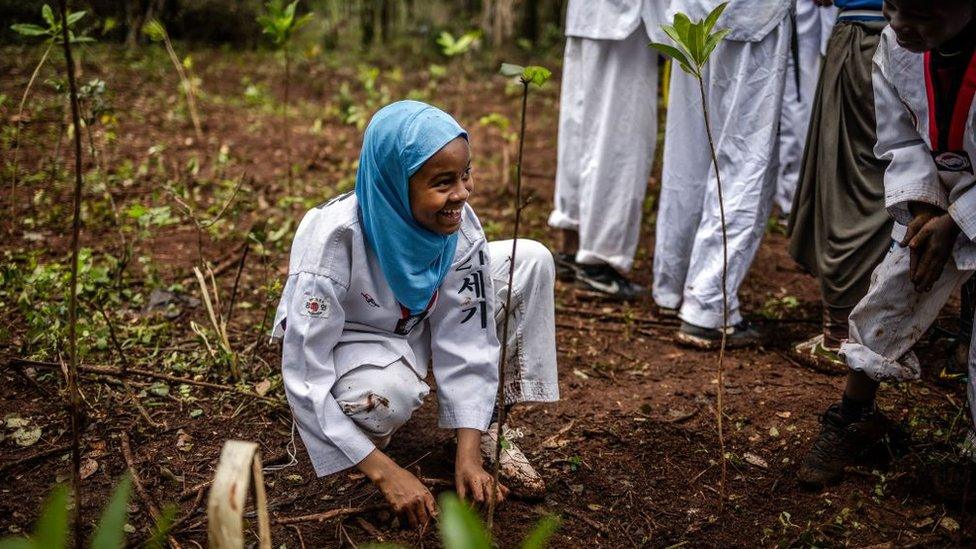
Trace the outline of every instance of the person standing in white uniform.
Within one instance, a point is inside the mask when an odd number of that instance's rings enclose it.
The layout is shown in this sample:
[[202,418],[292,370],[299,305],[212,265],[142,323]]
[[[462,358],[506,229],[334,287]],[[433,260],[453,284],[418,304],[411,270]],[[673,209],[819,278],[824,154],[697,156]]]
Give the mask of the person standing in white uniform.
[[[922,365],[911,350],[934,321],[950,296],[976,272],[976,176],[973,169],[976,147],[976,0],[885,0],[884,13],[890,24],[883,32],[874,58],[873,79],[877,121],[876,156],[890,162],[884,174],[885,206],[895,221],[892,247],[872,275],[869,290],[850,315],[850,338],[840,346],[840,353],[850,369],[841,402],[830,406],[822,417],[820,435],[808,451],[797,473],[803,484],[822,486],[840,481],[847,466],[856,464],[865,452],[880,441],[889,429],[889,422],[874,401],[881,381],[890,383],[919,379]],[[968,393],[971,427],[962,446],[963,453],[976,462],[976,347],[970,347]],[[955,490],[964,490],[963,476]]]
[[[429,489],[382,451],[422,402],[430,389],[425,381],[430,363],[437,385],[440,426],[457,431],[455,478],[459,495],[482,503],[490,499],[492,477],[483,468],[482,459],[494,459],[496,425],[492,427],[498,384],[499,337],[508,337],[505,405],[528,401],[547,402],[558,400],[553,301],[554,266],[548,249],[532,240],[518,241],[513,288],[507,288],[511,241],[487,243],[480,222],[466,201],[473,189],[467,133],[446,113],[418,101],[399,101],[376,112],[365,133],[355,190],[308,212],[296,232],[289,264],[289,274],[275,319],[273,336],[282,339],[282,371],[287,398],[316,473],[323,476],[356,466],[376,484],[392,507],[415,527],[424,525],[437,511]],[[546,487],[523,454],[510,440],[501,457],[502,480],[517,494],[539,498]],[[505,295],[512,291],[512,316],[507,334],[499,333]],[[504,488],[494,496],[501,499],[508,491]]]
[[[731,0],[715,27],[732,30],[713,52],[703,75],[724,193],[728,243],[729,347],[739,347],[757,343],[760,335],[742,320],[737,292],[759,246],[772,205],[778,155],[778,130],[791,40],[790,12],[793,0]],[[682,343],[705,349],[718,348],[723,328],[723,240],[715,173],[711,162],[697,79],[673,67],[669,96],[661,194],[656,226],[653,297],[663,314],[678,314],[682,322],[676,338]],[[672,0],[668,15],[681,11],[694,20],[702,19],[721,2],[717,0]]]
[[657,139],[657,121],[658,54],[646,46],[661,23],[669,0],[569,0],[566,18],[566,43],[562,79],[554,209],[549,218],[549,225],[561,230],[561,245],[556,257],[559,279],[576,281],[583,289],[616,299],[632,299],[644,293],[645,289],[625,276],[632,268],[639,237],[642,208]]
[[774,201],[781,219],[788,219],[790,213],[799,175],[815,93],[821,65],[822,53],[836,17],[836,8],[820,8],[813,0],[797,0],[794,30],[796,34],[794,46],[797,50],[789,55],[780,124],[779,145],[779,171]]

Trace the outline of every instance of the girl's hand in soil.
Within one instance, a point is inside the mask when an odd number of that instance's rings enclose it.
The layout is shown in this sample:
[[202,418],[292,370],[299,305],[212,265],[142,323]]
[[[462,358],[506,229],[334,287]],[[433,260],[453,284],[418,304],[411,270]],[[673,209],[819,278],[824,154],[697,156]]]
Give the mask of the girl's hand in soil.
[[932,206],[926,206],[916,213],[901,244],[910,248],[910,278],[918,292],[928,292],[941,276],[945,265],[951,256],[954,245],[960,231],[958,226],[949,214]]
[[358,464],[358,468],[377,486],[395,513],[408,522],[412,529],[426,529],[431,520],[436,517],[438,513],[435,501],[431,493],[416,476],[399,466],[377,448]]
[[[492,490],[492,475],[484,470],[480,450],[480,442],[481,434],[479,430],[462,428],[457,430],[457,452],[455,466],[455,477],[457,492],[460,497],[465,500],[470,500],[479,505],[484,505],[488,503]],[[503,501],[508,494],[508,489],[499,482],[495,495],[497,504]]]

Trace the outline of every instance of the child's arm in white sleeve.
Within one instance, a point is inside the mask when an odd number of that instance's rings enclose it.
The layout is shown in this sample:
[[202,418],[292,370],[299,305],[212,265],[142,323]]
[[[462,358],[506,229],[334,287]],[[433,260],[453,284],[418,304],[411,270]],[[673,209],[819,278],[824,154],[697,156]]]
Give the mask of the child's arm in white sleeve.
[[493,285],[491,281],[487,246],[483,239],[471,247],[462,259],[454,264],[440,287],[437,304],[430,317],[432,362],[436,381],[439,406],[439,426],[446,428],[471,428],[485,431],[490,422],[498,386],[497,364],[499,353],[499,345],[495,330]]
[[329,277],[305,272],[290,275],[284,295],[287,300],[286,326],[283,339],[282,368],[284,384],[288,400],[317,474],[323,476],[354,466],[374,450],[375,446],[344,412],[330,392],[337,378],[333,350],[343,332],[344,312],[340,301],[346,290],[332,281]]

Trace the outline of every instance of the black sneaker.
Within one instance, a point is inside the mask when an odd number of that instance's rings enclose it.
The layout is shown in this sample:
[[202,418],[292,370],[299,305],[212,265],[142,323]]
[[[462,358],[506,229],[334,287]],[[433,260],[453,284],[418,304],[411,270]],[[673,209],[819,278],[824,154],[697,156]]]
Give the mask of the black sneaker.
[[[696,348],[706,350],[720,349],[723,332],[719,329],[705,328],[682,321],[681,325],[676,335],[676,339],[679,343]],[[744,320],[728,329],[726,340],[726,348],[733,349],[754,346],[762,342],[761,334]]]
[[575,260],[575,254],[559,252],[553,254],[556,272],[555,273],[556,279],[565,282],[573,282],[576,278],[581,266]]
[[631,281],[622,275],[614,268],[606,264],[597,265],[579,265],[579,269],[576,274],[577,287],[603,298],[618,300],[630,300],[638,298],[646,293],[646,289],[642,286]]
[[841,405],[837,403],[829,407],[821,418],[821,430],[817,439],[805,456],[796,477],[803,485],[818,488],[833,484],[842,479],[845,467],[852,465],[863,459],[866,453],[879,443],[890,429],[890,423],[881,412],[874,410],[865,418],[852,422],[845,421],[841,413]]

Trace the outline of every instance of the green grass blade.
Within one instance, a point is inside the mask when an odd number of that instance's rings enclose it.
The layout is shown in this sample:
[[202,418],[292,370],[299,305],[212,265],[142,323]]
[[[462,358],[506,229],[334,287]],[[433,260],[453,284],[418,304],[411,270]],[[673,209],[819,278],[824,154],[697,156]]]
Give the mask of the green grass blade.
[[32,536],[35,547],[46,549],[60,549],[66,546],[68,531],[68,513],[67,509],[68,499],[68,486],[60,485],[55,488],[46,501]]
[[492,549],[489,537],[480,519],[471,508],[464,503],[454,494],[449,492],[443,494],[440,499],[441,516],[439,522],[441,540],[445,549]]
[[125,542],[124,526],[127,518],[127,508],[131,493],[131,478],[127,473],[118,484],[108,505],[104,510],[97,526],[91,545],[91,549],[118,549],[124,546]]
[[522,549],[545,549],[548,545],[550,540],[562,522],[559,516],[550,514],[541,519],[526,538],[521,545]]

